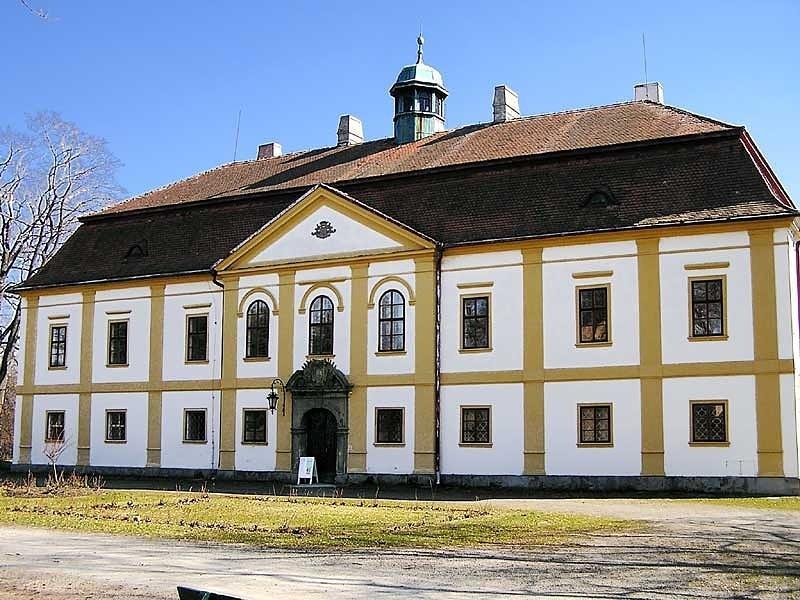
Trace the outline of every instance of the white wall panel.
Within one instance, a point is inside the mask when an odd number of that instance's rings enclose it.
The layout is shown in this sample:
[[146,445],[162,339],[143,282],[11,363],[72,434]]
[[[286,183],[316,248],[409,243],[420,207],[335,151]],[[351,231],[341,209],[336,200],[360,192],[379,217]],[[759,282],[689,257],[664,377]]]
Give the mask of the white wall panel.
[[[757,449],[755,395],[755,378],[751,376],[733,376],[729,377],[697,377],[664,379],[663,386],[665,475],[690,476],[754,476],[757,472]],[[690,401],[728,399],[728,422],[729,446],[690,446]]]
[[[367,472],[383,474],[411,474],[414,469],[414,389],[411,385],[401,387],[373,387],[367,389]],[[404,445],[400,447],[375,445],[376,435],[375,427],[376,423],[376,408],[396,408],[404,408]]]
[[[94,382],[118,382],[147,381],[149,377],[150,311],[150,288],[132,288],[123,290],[99,291],[96,296],[93,330],[93,364],[92,377]],[[128,367],[108,366],[108,347],[109,321],[128,320]]]
[[36,395],[33,400],[32,423],[32,439],[31,464],[49,464],[49,459],[45,456],[46,416],[47,411],[64,411],[64,449],[58,458],[57,465],[75,465],[77,461],[78,423],[78,410],[79,398],[77,394],[65,394],[63,395]]
[[780,378],[781,410],[781,429],[784,458],[784,472],[787,477],[798,477],[798,463],[797,418],[797,406],[795,397],[794,378],[793,374],[782,374]]
[[[548,475],[639,475],[641,471],[641,415],[640,384],[639,380],[612,380],[604,381],[559,382],[545,384],[545,470]],[[608,403],[612,405],[612,436],[613,446],[607,447],[578,446],[578,404]]]
[[[216,460],[219,438],[219,392],[205,391],[191,391],[189,392],[163,392],[162,400],[161,467],[173,468],[209,469],[217,466]],[[183,442],[183,421],[185,409],[206,409],[207,442],[203,443]]]
[[[522,475],[524,458],[523,451],[524,433],[523,384],[495,384],[491,385],[451,385],[441,387],[441,472],[447,474],[508,475]],[[460,445],[460,406],[487,406],[491,406],[492,447],[473,447]]]
[[[278,315],[273,314],[276,308],[275,303],[279,298],[278,276],[273,274],[250,277],[244,277],[240,279],[237,311],[237,374],[239,378],[254,377],[277,377],[277,359],[279,331],[280,307],[278,307]],[[258,300],[265,301],[270,311],[269,326],[268,351],[268,360],[245,360],[246,352],[246,339],[247,311],[251,304]],[[254,291],[259,289],[269,293]],[[291,314],[287,314],[287,318],[291,318]],[[241,313],[238,312],[241,307]]]
[[[82,315],[82,294],[66,294],[41,297],[38,314],[36,356],[36,372],[35,383],[39,385],[70,384],[78,383],[80,374]],[[50,338],[50,326],[67,324],[66,363],[65,368],[49,368]]]
[[[148,418],[148,395],[145,391],[133,393],[100,393],[92,395],[90,434],[90,462],[91,466],[145,467],[147,459]],[[126,414],[126,442],[106,442],[106,414],[107,410],[124,410]]]
[[[271,471],[275,469],[276,459],[277,433],[277,412],[274,414],[267,411],[267,445],[243,444],[243,439],[244,409],[268,409],[268,403],[266,397],[268,389],[237,390],[236,423],[236,445],[235,466],[236,470],[259,471]],[[281,410],[281,404],[279,400],[277,411]]]

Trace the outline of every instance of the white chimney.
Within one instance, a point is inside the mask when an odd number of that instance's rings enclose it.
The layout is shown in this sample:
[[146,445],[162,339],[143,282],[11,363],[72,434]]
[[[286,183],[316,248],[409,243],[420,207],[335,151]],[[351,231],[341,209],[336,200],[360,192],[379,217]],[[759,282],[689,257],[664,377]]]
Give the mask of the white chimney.
[[361,144],[364,140],[362,121],[354,116],[350,115],[341,115],[337,131],[337,146]]
[[495,86],[494,92],[493,109],[493,120],[495,123],[508,121],[520,117],[519,98],[518,94],[508,87],[504,85]]
[[262,159],[278,157],[282,155],[282,148],[280,144],[276,142],[271,142],[269,143],[263,144],[258,147],[258,153],[257,158]]
[[663,90],[662,85],[658,82],[650,82],[648,83],[636,84],[634,88],[635,94],[634,101],[640,101],[649,100],[660,104],[664,104],[663,95]]

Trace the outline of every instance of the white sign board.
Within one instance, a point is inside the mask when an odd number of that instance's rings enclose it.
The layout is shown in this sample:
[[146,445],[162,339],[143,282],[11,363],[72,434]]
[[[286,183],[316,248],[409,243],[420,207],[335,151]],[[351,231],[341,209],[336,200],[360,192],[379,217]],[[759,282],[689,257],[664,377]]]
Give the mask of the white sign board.
[[299,463],[297,485],[301,485],[301,480],[308,479],[308,484],[313,484],[315,478],[318,484],[319,480],[316,464],[315,457],[299,457]]

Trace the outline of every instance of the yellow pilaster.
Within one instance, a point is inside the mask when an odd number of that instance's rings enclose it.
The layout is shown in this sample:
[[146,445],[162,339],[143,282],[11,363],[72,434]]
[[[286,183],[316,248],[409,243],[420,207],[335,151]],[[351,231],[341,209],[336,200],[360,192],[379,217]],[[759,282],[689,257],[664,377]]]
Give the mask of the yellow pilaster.
[[82,310],[80,352],[80,386],[78,420],[77,460],[77,465],[88,465],[90,456],[91,395],[93,346],[93,328],[96,290],[89,290],[82,293]]
[[[37,332],[39,296],[28,296],[26,302],[26,314],[24,335],[25,339],[24,371],[22,387],[27,390],[32,390],[34,386],[35,376],[37,341]],[[33,404],[33,394],[28,394],[17,397],[17,405],[21,411],[20,420],[21,425],[19,446],[20,444],[19,463],[24,464],[30,464],[31,460],[32,432]]]
[[545,434],[544,411],[544,353],[542,248],[523,249],[523,338],[524,444],[524,475],[545,475]]
[[660,272],[659,239],[638,239],[637,244],[639,315],[640,371],[642,458],[641,475],[664,475],[664,441],[662,355],[661,347]]
[[165,284],[157,284],[150,287],[151,300],[150,313],[149,364],[149,377],[150,390],[148,394],[148,426],[147,467],[159,467],[161,458],[162,386],[163,380],[163,349]]
[[[749,231],[752,290],[754,357],[755,362],[778,360],[778,334],[773,229]],[[757,436],[758,468],[758,476],[780,477],[784,476],[780,397],[780,382],[778,373],[762,373],[755,375]]]
[[235,470],[236,391],[237,357],[237,333],[239,277],[235,276],[220,279],[224,286],[223,295],[222,322],[222,360],[220,414],[220,435],[219,468],[223,470]]
[[435,429],[435,399],[434,380],[435,358],[435,283],[434,258],[430,256],[415,259],[416,302],[415,307],[415,402],[414,406],[415,428],[414,453],[414,472],[419,473],[433,473],[435,468],[434,461]]
[[368,334],[368,264],[351,265],[351,292],[350,375],[355,384],[349,400],[349,426],[348,473],[366,472],[366,436],[367,388],[364,384],[367,368]]
[[[277,366],[279,376],[285,383],[293,372],[295,300],[295,271],[280,272],[279,279],[279,299],[280,313],[278,317],[278,347]],[[286,392],[286,411],[284,416],[280,404],[276,413],[277,425],[276,471],[291,471],[291,426],[292,404],[291,394]]]

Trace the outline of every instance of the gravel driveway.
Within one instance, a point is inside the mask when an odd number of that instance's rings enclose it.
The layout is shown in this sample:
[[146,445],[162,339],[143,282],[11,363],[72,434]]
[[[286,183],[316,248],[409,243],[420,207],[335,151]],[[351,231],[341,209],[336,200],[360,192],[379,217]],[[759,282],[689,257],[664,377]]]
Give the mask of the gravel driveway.
[[277,598],[517,598],[800,598],[800,513],[738,508],[673,501],[594,499],[590,500],[496,500],[488,503],[563,512],[582,512],[649,521],[650,525],[640,533],[575,538],[568,545],[530,550],[500,549],[473,551],[364,551],[341,553],[251,549],[238,546],[179,542],[23,528],[0,528],[0,598],[33,598],[44,600],[177,598],[174,586],[187,583],[256,599]]

